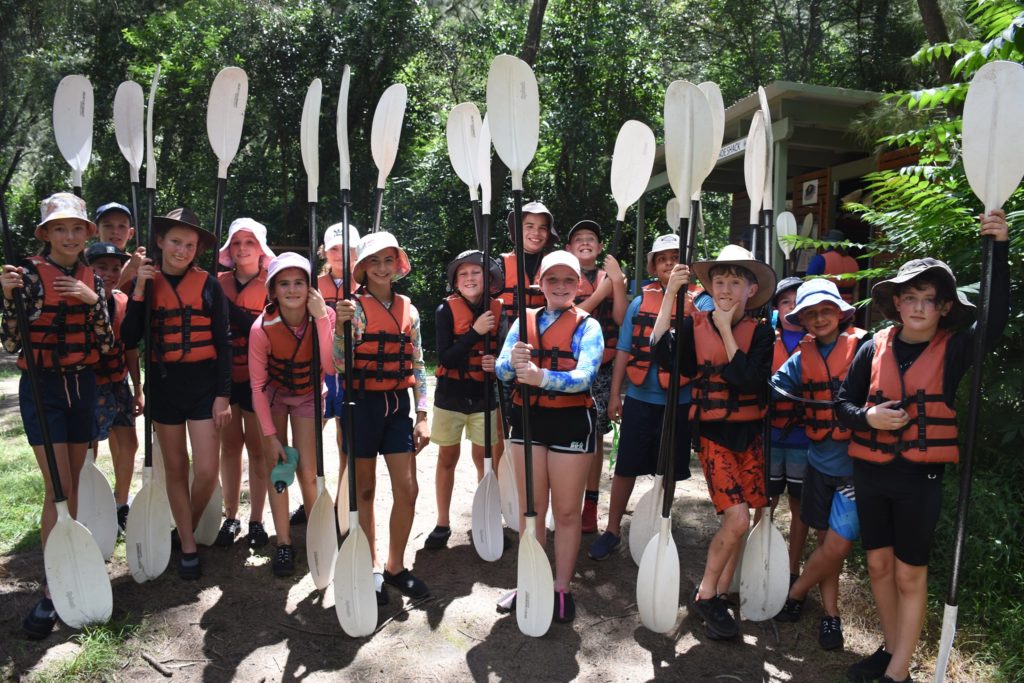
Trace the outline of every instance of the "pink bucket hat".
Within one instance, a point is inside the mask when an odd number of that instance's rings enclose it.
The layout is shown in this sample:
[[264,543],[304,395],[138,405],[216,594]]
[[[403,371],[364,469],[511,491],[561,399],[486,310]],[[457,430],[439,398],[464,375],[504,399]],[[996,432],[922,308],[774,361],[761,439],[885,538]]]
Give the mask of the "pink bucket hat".
[[89,220],[85,200],[73,194],[65,192],[58,192],[43,200],[40,205],[41,222],[36,226],[34,233],[37,239],[43,240],[41,229],[49,222],[61,219],[74,219],[84,221],[89,228],[88,237],[93,236],[97,230],[96,224]]
[[398,256],[398,268],[393,279],[396,281],[411,273],[411,264],[407,254],[400,246],[395,236],[387,232],[369,233],[360,240],[357,257],[353,270],[353,276],[357,282],[363,283],[366,260],[371,256],[389,248],[394,248]]
[[221,265],[232,269],[235,265],[230,253],[230,244],[235,234],[242,231],[249,231],[259,243],[262,254],[260,260],[260,266],[264,268],[275,256],[274,252],[267,246],[267,230],[265,226],[251,218],[245,217],[233,220],[230,225],[225,243],[220,249],[218,260]]

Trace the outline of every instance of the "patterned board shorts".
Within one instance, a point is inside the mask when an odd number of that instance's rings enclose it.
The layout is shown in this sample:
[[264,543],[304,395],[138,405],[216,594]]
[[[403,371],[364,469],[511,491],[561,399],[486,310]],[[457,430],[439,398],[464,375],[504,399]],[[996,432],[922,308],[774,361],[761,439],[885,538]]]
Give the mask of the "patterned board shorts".
[[608,417],[607,408],[610,395],[613,363],[609,362],[599,367],[591,388],[591,393],[595,403],[595,409],[597,413],[597,423],[598,433],[603,435],[611,431],[611,422]]
[[760,437],[756,437],[743,452],[733,451],[706,438],[701,438],[699,456],[711,498],[717,512],[721,513],[735,505],[745,503],[751,508],[766,507],[767,501],[765,492],[763,451]]
[[127,377],[121,381],[97,385],[97,404],[96,411],[98,431],[97,440],[101,441],[107,439],[113,427],[134,427],[134,397]]

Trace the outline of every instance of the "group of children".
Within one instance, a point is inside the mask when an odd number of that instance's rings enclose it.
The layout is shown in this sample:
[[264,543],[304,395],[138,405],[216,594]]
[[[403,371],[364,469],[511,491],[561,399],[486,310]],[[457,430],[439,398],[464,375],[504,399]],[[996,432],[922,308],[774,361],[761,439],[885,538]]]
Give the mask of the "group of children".
[[[424,547],[441,550],[451,537],[450,502],[463,431],[470,440],[478,477],[482,478],[487,413],[496,458],[508,439],[523,515],[526,511],[522,419],[524,395],[531,401],[534,500],[541,520],[550,505],[555,522],[555,622],[573,621],[576,606],[570,589],[582,534],[596,531],[602,440],[612,421],[622,423],[605,531],[587,549],[592,560],[606,560],[622,542],[621,523],[637,476],[655,474],[667,415],[668,384],[678,357],[681,389],[676,409],[675,480],[686,479],[692,443],[721,523],[688,604],[712,639],[734,638],[739,629],[727,597],[751,514],[789,492],[791,589],[778,621],[797,621],[809,590],[820,586],[822,609],[818,642],[827,650],[844,645],[838,607],[839,571],[858,537],[865,550],[885,642],[874,655],[850,667],[850,680],[905,681],[924,619],[928,557],[940,508],[943,465],[957,460],[955,389],[970,362],[973,306],[957,292],[952,270],[935,259],[913,260],[871,290],[874,304],[894,324],[871,336],[851,324],[854,309],[829,279],[776,281],[775,273],[740,246],[727,245],[714,261],[681,264],[678,236],[659,236],[646,258],[650,282],[628,303],[625,274],[610,254],[599,268],[602,228],[591,220],[575,224],[560,251],[551,212],[538,201],[523,206],[527,340],[518,335],[516,258],[511,252],[494,261],[475,249],[459,253],[445,271],[451,293],[435,310],[439,367],[431,421],[418,309],[393,284],[411,271],[410,259],[391,233],[351,234],[353,292],[344,296],[342,225],[329,227],[324,242],[325,270],[313,288],[313,263],[296,253],[273,254],[263,225],[244,217],[233,222],[217,259],[226,269],[215,277],[198,266],[215,239],[187,208],[154,219],[156,254],[125,251],[133,233],[129,209],[108,203],[89,221],[83,200],[63,192],[44,200],[36,237],[44,244],[40,254],[3,269],[3,344],[10,353],[21,348],[11,301],[14,288],[25,290],[46,412],[72,512],[78,472],[89,444],[110,434],[122,527],[137,441],[132,421],[148,400],[164,461],[183,579],[201,575],[193,529],[220,479],[226,515],[216,545],[231,545],[237,536],[242,445],[248,454],[251,501],[248,540],[252,548],[267,544],[262,507],[268,494],[278,542],[272,570],[282,576],[295,571],[287,493],[268,486],[269,473],[290,444],[300,451],[298,477],[305,510],[316,497],[314,390],[326,393],[324,418],[338,417],[339,435],[353,429],[355,467],[361,526],[369,539],[379,604],[388,602],[387,584],[415,599],[430,591],[403,563],[418,493],[414,456],[431,440],[438,444],[437,522]],[[987,337],[995,344],[1008,317],[1007,225],[1001,211],[982,217],[981,233],[996,239],[993,297]],[[384,455],[394,497],[386,561],[376,555],[374,507],[376,456]],[[22,378],[21,407],[26,430],[47,484],[43,538],[56,514],[34,408]],[[23,624],[31,636],[44,637],[56,621],[51,602],[44,596]],[[345,383],[343,324],[352,323],[351,387]],[[138,347],[150,346],[152,369],[141,392]],[[813,527],[818,545],[802,567],[804,540]],[[313,333],[319,338],[321,377],[313,377]],[[355,414],[351,425],[341,405],[346,394]],[[764,444],[765,419],[771,419],[770,444]],[[491,290],[484,292],[484,268],[491,272]],[[775,308],[778,325],[769,324],[768,304]],[[677,340],[674,318],[684,315]],[[98,228],[100,243],[86,245]]]

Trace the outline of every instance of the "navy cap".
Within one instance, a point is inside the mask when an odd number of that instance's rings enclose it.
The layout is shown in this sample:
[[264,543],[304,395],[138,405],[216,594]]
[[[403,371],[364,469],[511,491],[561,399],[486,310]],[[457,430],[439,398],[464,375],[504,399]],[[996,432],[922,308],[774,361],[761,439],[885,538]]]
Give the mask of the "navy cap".
[[96,259],[103,257],[113,257],[118,259],[123,263],[129,260],[131,256],[117,248],[114,244],[107,242],[99,242],[89,246],[86,250],[85,255],[87,263],[91,263]]
[[101,206],[96,210],[94,222],[98,223],[101,217],[105,214],[111,211],[119,211],[125,214],[132,220],[132,213],[125,205],[115,202],[111,202]]

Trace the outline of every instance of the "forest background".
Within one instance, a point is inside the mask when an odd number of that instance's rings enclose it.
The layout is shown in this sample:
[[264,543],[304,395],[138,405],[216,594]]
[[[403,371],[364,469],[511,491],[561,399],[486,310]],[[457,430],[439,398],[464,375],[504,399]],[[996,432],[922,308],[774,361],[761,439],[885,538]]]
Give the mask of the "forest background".
[[[922,152],[919,165],[868,177],[874,203],[859,210],[879,228],[869,250],[896,253],[895,263],[924,254],[950,261],[965,292],[976,297],[979,255],[975,216],[982,210],[967,186],[959,156],[959,116],[970,75],[990,59],[1023,60],[1024,4],[999,0],[560,0],[289,1],[219,0],[204,2],[0,0],[0,170],[4,201],[21,253],[28,253],[40,198],[70,186],[69,170],[57,151],[51,125],[52,97],[60,77],[76,72],[88,76],[96,90],[93,153],[83,193],[91,209],[108,200],[129,203],[127,167],[113,138],[112,97],[120,81],[134,79],[147,90],[157,63],[163,69],[154,112],[158,164],[157,213],[185,204],[212,225],[216,160],[205,139],[205,109],[210,83],[223,66],[241,66],[249,75],[249,97],[240,151],[230,168],[225,217],[251,216],[268,225],[272,245],[306,248],[305,178],[299,151],[299,122],[305,90],[312,77],[323,78],[325,94],[321,126],[320,231],[340,218],[334,110],[343,65],[352,67],[349,109],[354,225],[368,227],[376,172],[369,154],[369,128],[378,97],[391,82],[407,84],[409,97],[398,158],[385,195],[383,227],[397,234],[415,267],[403,287],[426,313],[446,294],[442,265],[475,242],[465,187],[449,167],[444,129],[447,113],[457,102],[474,101],[484,109],[487,67],[494,55],[511,52],[533,64],[541,88],[541,144],[525,178],[526,196],[541,199],[552,209],[561,232],[584,217],[609,226],[615,213],[609,189],[610,154],[619,125],[631,117],[649,123],[661,140],[663,91],[673,79],[715,80],[727,105],[776,79],[885,92],[884,102],[860,122],[860,134],[884,147],[915,146]],[[1024,555],[1021,551],[1024,478],[1024,325],[1019,296],[1014,296],[1010,327],[986,366],[980,444],[961,597],[959,646],[995,664],[1008,681],[1024,679]],[[954,466],[946,476],[947,499],[933,558],[929,630],[936,635],[948,578],[959,472]],[[1024,192],[1010,200],[1012,281],[1020,282]],[[708,196],[706,220],[715,241],[726,240],[729,196]],[[496,161],[494,215],[500,219],[508,208],[508,176]],[[649,210],[644,227],[647,243],[665,229],[660,210]],[[492,253],[509,248],[508,236],[498,219]],[[648,196],[650,208],[664,206],[668,190]],[[427,314],[424,332],[430,347],[432,316]]]

